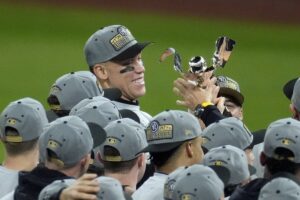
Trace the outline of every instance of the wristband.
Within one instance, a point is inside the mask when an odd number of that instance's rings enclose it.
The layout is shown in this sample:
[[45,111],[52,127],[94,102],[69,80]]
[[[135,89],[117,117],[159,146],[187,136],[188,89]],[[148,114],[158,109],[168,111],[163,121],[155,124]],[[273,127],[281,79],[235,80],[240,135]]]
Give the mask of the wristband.
[[213,103],[205,101],[201,103],[201,107],[204,108],[210,105],[213,105]]

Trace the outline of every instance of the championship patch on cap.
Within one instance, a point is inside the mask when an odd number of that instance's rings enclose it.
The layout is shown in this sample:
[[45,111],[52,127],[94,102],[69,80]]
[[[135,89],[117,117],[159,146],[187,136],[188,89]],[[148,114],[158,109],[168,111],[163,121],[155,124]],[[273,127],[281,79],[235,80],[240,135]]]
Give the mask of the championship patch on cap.
[[127,45],[127,44],[133,40],[134,40],[134,38],[131,33],[126,27],[122,26],[121,26],[117,28],[118,34],[113,37],[110,41],[111,44],[114,48],[117,51],[121,49]]
[[193,196],[195,195],[192,196],[192,194],[184,194],[182,195],[181,196],[181,200],[190,200],[194,198]]
[[161,124],[157,121],[155,120],[153,121],[152,121],[146,130],[146,135],[147,141],[157,140],[166,139],[172,139],[173,137],[173,125],[171,124],[167,124],[159,125]]

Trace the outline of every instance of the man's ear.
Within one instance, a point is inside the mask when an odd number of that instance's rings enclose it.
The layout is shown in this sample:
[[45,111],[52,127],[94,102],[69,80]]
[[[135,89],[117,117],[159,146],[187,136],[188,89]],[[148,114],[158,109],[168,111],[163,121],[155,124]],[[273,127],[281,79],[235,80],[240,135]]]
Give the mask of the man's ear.
[[289,107],[290,107],[290,111],[292,112],[292,117],[295,119],[299,120],[300,118],[299,113],[296,109],[292,103],[291,103]]
[[188,141],[187,143],[186,141],[185,147],[187,156],[190,158],[193,157],[194,152],[193,154],[192,142]]
[[262,153],[261,151],[260,158],[260,162],[262,166],[265,166],[266,164],[266,156],[263,151]]
[[93,68],[93,72],[97,78],[101,80],[105,80],[108,79],[108,73],[104,65],[105,64],[95,64]]
[[103,163],[103,161],[101,157],[100,152],[97,152],[95,158],[101,163]]
[[146,163],[145,153],[141,153],[143,154],[139,155],[137,162],[138,162],[138,166],[139,168],[143,167]]

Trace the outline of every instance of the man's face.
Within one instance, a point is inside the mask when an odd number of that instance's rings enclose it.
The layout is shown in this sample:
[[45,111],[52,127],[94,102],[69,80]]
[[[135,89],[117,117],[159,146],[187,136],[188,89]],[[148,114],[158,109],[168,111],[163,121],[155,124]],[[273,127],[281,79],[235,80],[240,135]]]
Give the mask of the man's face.
[[106,63],[105,68],[108,74],[108,83],[109,87],[114,87],[120,89],[122,92],[122,97],[126,100],[135,100],[142,96],[144,96],[146,91],[144,79],[144,75],[145,69],[141,58],[141,54],[139,54],[133,58],[118,62],[118,63],[110,61]]
[[232,116],[241,119],[239,120],[243,120],[243,111],[242,107],[238,105],[229,98],[225,97],[225,101],[224,105],[231,114]]

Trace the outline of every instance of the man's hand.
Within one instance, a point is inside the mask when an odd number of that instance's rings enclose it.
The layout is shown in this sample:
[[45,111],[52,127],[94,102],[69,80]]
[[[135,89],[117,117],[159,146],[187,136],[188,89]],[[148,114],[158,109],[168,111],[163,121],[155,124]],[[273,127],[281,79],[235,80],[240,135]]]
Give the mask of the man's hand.
[[186,79],[180,78],[176,79],[174,82],[174,86],[173,90],[175,94],[183,98],[182,100],[178,100],[175,102],[179,105],[181,105],[185,106],[191,110],[194,110],[197,105],[202,103],[205,102],[218,103],[217,95],[219,91],[219,87],[215,85],[216,81],[216,78],[211,78],[212,73],[211,72],[207,72],[203,74],[203,82],[200,87],[196,85],[192,82]]
[[85,174],[78,179],[70,186],[64,189],[63,190],[60,195],[60,200],[96,200],[97,198],[96,194],[100,189],[100,187],[98,181],[96,180],[97,176],[96,174]]

